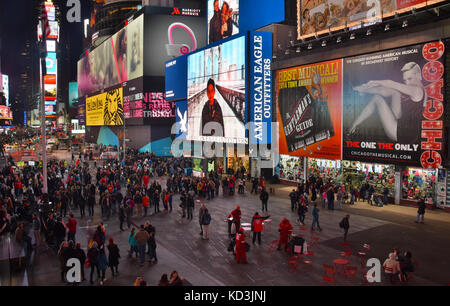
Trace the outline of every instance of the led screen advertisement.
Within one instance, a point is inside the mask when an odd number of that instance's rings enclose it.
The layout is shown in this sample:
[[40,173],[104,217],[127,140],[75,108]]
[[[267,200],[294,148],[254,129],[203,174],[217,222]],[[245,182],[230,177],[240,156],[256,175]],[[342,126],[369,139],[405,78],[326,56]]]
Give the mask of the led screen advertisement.
[[144,64],[144,74],[147,76],[164,76],[166,62],[180,56],[184,55],[206,46],[206,30],[204,18],[192,16],[183,16],[161,15],[145,15],[145,50],[149,51],[145,53]]
[[[47,36],[46,38],[49,39],[54,39],[58,40],[59,38],[59,26],[57,21],[49,21],[50,32]],[[42,34],[41,25],[42,24],[38,23],[38,35],[40,40],[42,38]]]
[[210,48],[199,51],[188,56],[188,112],[188,124],[187,139],[197,141],[209,141],[223,143],[248,143],[245,127],[246,119],[246,36],[241,36]]
[[123,115],[123,90],[120,86],[120,88],[110,90],[104,93],[90,97],[86,97],[86,126],[118,126],[123,125],[124,116]]
[[344,59],[343,106],[345,110],[343,118],[343,126],[345,133],[343,139],[343,159],[356,160],[395,164],[425,168],[436,168],[441,165],[445,154],[446,143],[443,129],[444,111],[444,61],[445,47],[441,41],[423,44]]
[[207,14],[208,26],[208,43],[210,44],[229,37],[239,33],[239,0],[230,0],[226,1],[222,0],[208,0]]
[[143,14],[104,42],[98,47],[90,52],[82,59],[78,63],[77,76],[79,96],[85,96],[90,94],[139,77],[143,77],[143,28],[144,16]]
[[444,0],[431,1],[421,0],[313,0],[297,0],[297,25],[298,39],[310,37],[316,34],[320,35],[328,32],[328,30],[335,31],[342,29],[346,26],[351,29],[360,27],[361,23],[365,26],[381,21],[382,18],[393,16],[396,12],[400,13],[411,10],[412,7],[419,8],[424,7],[428,3],[433,4],[439,2],[443,2]]
[[3,105],[0,105],[0,119],[7,119],[12,120],[13,118],[11,109],[7,106]]
[[277,71],[276,95],[277,99],[277,119],[279,123],[279,150],[281,154],[329,159],[341,159],[342,95],[342,59],[295,67]]
[[187,91],[187,83],[179,80],[187,80],[187,56],[181,56],[170,61],[166,62],[165,71],[165,92],[167,100],[175,100],[186,99]]
[[56,53],[54,52],[47,52],[47,55],[45,60],[46,62],[46,73],[49,75],[56,75],[57,73],[57,64]]
[[8,75],[2,74],[0,74],[1,83],[3,88],[3,90],[2,91],[6,100],[6,106],[9,106],[9,79]]
[[69,107],[73,108],[77,108],[75,104],[78,98],[78,86],[77,82],[69,82]]

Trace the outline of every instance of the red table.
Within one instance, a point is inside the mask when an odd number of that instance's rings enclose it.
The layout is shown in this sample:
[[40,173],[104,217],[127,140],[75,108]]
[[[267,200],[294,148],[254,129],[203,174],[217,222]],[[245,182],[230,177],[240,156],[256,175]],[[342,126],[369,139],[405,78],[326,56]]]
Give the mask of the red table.
[[349,261],[345,259],[340,258],[338,259],[334,259],[333,261],[336,267],[336,271],[338,271],[337,266],[341,266],[343,268],[341,269],[342,273],[343,273],[345,265],[349,264]]

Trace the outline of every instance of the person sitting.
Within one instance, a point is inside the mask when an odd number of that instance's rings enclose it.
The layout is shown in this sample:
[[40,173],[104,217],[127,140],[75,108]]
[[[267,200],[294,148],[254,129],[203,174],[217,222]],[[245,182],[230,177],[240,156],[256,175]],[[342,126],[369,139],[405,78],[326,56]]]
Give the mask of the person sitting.
[[394,253],[390,253],[389,256],[389,258],[385,260],[384,264],[383,262],[383,267],[386,275],[390,280],[391,283],[393,283],[396,276],[397,277],[399,274],[400,270],[400,266],[399,262],[395,259],[395,255]]

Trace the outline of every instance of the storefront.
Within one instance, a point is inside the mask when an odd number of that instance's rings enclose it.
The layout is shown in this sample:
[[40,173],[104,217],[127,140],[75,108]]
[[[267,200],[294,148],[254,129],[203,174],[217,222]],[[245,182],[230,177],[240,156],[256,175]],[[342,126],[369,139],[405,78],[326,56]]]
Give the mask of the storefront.
[[303,182],[304,178],[304,159],[303,157],[284,155],[280,155],[280,162],[276,170],[276,174],[279,176],[280,180],[292,182]]
[[428,203],[436,199],[436,186],[435,188],[437,171],[436,169],[429,169],[409,168],[402,172],[402,200],[411,202],[412,201],[416,202],[420,199],[424,199]]

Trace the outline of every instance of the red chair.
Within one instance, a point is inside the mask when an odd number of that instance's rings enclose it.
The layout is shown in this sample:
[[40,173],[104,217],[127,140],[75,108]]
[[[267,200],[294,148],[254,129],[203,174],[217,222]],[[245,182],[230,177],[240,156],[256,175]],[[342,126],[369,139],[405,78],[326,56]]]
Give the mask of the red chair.
[[310,251],[308,250],[305,255],[310,256],[314,256],[314,252],[312,251]]
[[352,251],[343,251],[342,253],[341,251],[341,256],[344,257],[351,257],[352,255]]
[[350,245],[349,242],[342,242],[341,245],[343,247],[348,247]]
[[269,246],[269,251],[273,251],[278,248],[278,240],[273,240]]
[[325,273],[334,274],[335,274],[336,271],[335,270],[334,266],[325,264],[323,264],[324,270],[325,268]]
[[355,266],[348,266],[344,267],[344,274],[345,276],[349,276],[354,277],[356,274],[356,272],[358,268]]
[[326,275],[323,276],[323,281],[326,283],[334,283],[334,278]]

